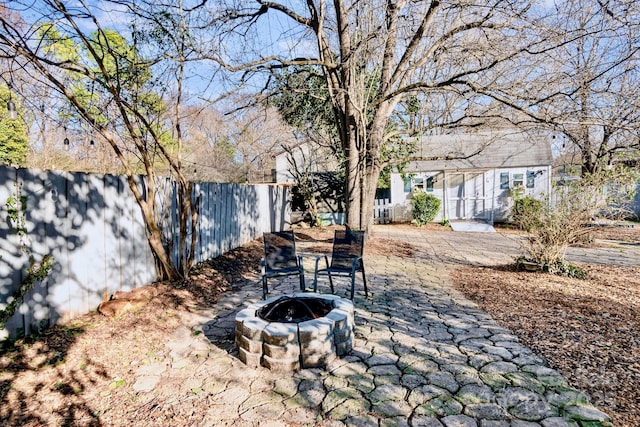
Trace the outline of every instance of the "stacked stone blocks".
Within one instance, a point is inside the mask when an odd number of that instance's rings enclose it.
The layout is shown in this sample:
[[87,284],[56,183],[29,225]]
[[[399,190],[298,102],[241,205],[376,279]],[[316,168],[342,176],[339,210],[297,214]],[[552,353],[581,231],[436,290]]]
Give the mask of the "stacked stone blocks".
[[354,311],[353,302],[337,296],[311,293],[297,293],[294,297],[320,298],[330,301],[334,308],[324,317],[299,323],[268,322],[258,317],[257,312],[260,308],[276,300],[282,296],[276,296],[252,305],[240,311],[236,316],[235,342],[239,349],[239,357],[247,365],[253,367],[264,366],[276,372],[288,372],[306,368],[323,367],[336,358],[348,354],[353,347]]

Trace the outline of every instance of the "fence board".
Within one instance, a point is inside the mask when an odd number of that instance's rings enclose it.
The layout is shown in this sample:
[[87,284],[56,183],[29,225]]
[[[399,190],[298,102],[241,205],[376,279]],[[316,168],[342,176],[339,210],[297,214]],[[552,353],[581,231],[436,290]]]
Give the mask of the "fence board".
[[69,278],[69,266],[67,238],[72,241],[76,238],[70,234],[67,222],[69,204],[66,174],[53,172],[49,177],[49,184],[51,189],[53,208],[53,215],[45,227],[47,246],[55,261],[48,277],[48,300],[51,308],[56,307],[60,308],[51,313],[51,323],[56,323],[64,311],[68,313],[72,310],[70,298],[73,291],[73,286]]
[[222,202],[221,188],[221,184],[212,184],[214,188],[214,222],[215,257],[222,253],[222,214],[221,210]]
[[[8,200],[16,195],[17,171],[12,169],[4,169],[0,168],[0,210],[1,214],[0,222],[0,308],[4,309],[8,303],[8,298],[14,293],[22,279],[22,272],[27,261],[27,257],[20,249],[20,240],[17,233],[14,228],[14,223],[10,220],[9,211]],[[22,316],[15,316],[6,322],[6,331],[0,330],[0,339],[4,339],[8,335],[7,330],[15,330],[23,327]]]
[[[46,174],[41,171],[33,170],[23,170],[24,175],[21,179],[23,183],[21,192],[24,197],[27,208],[25,218],[27,244],[35,261],[39,263],[48,252],[45,243],[45,229],[47,209],[41,209],[42,205],[46,203],[44,186]],[[19,308],[22,315],[23,328],[27,334],[32,332],[32,326],[38,331],[41,326],[46,326],[49,318],[49,308],[47,300],[47,283],[35,283],[31,291],[26,295],[24,304]],[[32,262],[27,261],[24,267],[28,268]],[[27,272],[23,270],[23,277]]]
[[[54,288],[57,280],[61,279],[62,269],[61,267],[65,261],[62,255],[66,256],[66,247],[59,247],[63,242],[56,235],[56,227],[62,227],[63,222],[57,215],[66,215],[59,204],[59,193],[63,180],[59,173],[51,172],[45,172],[43,178],[43,187],[44,193],[39,206],[34,202],[34,211],[41,211],[43,224],[40,239],[42,239],[43,245],[42,254],[47,253],[54,259],[50,273],[44,281],[47,296],[46,301],[48,312],[48,320],[50,324],[56,323],[59,318],[59,314],[56,310],[52,309],[56,302],[54,298],[55,293]],[[63,192],[62,200],[66,198]]]
[[121,196],[120,194],[118,177],[111,175],[106,175],[104,181],[105,185],[103,198],[105,202],[105,206],[103,214],[103,218],[105,226],[102,244],[105,256],[105,289],[107,292],[115,287],[116,282],[118,287],[115,289],[119,290],[122,279],[120,265],[121,267],[120,242],[118,236],[120,232],[119,216],[121,215],[119,204]]
[[223,237],[223,244],[221,248],[223,253],[228,251],[231,247],[231,243],[233,239],[234,225],[234,219],[232,215],[235,200],[234,199],[233,195],[235,188],[235,184],[231,184],[230,186],[226,186],[222,189],[223,193],[224,206],[220,208],[224,210],[224,215],[221,219],[223,226],[224,224]]
[[95,290],[96,296],[101,299],[106,291],[108,293],[106,258],[107,260],[107,249],[105,246],[105,237],[107,225],[105,218],[105,214],[107,206],[104,196],[106,191],[105,180],[105,175],[99,174],[87,175],[87,201],[88,207],[83,232],[86,236],[96,236],[86,242],[92,247],[92,252],[90,253],[91,285]]

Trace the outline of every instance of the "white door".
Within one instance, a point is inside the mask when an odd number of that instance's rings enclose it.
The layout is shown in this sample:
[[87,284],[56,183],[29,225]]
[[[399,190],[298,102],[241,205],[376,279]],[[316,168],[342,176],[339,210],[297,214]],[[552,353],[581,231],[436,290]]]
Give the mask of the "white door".
[[488,213],[486,209],[486,203],[487,199],[484,173],[470,172],[465,173],[458,173],[447,175],[447,208],[448,219],[480,219],[484,220],[488,219]]

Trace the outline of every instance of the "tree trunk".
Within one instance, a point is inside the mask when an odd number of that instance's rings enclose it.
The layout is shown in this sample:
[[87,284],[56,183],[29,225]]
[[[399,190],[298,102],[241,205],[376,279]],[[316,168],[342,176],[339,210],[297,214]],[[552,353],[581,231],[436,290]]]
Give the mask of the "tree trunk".
[[[157,270],[158,280],[177,280],[182,278],[182,276],[171,259],[170,255],[166,250],[162,242],[162,232],[156,221],[156,215],[152,206],[144,200],[138,188],[133,180],[128,180],[132,191],[137,201],[142,213],[147,233],[148,242],[154,258]],[[153,185],[147,193],[147,196],[150,200],[155,197],[155,193]]]
[[362,221],[364,225],[363,228],[368,236],[370,234],[373,224],[373,211],[378,180],[381,169],[375,166],[367,169],[366,180],[365,179],[366,184],[363,189]]
[[360,222],[361,196],[362,187],[361,184],[361,177],[359,155],[359,151],[357,148],[356,135],[353,128],[347,135],[348,141],[348,150],[345,154],[347,159],[346,168],[346,192],[345,190],[346,203],[345,207],[346,213],[346,223],[350,228],[360,230],[362,225]]

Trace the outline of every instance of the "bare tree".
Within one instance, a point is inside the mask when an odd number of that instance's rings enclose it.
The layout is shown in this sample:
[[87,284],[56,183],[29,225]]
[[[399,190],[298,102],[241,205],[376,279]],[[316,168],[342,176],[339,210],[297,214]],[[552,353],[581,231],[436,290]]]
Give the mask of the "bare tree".
[[[91,128],[111,149],[123,168],[130,188],[142,212],[150,247],[155,258],[160,278],[177,279],[187,274],[193,261],[195,236],[189,237],[188,230],[197,220],[196,207],[191,197],[191,184],[184,175],[182,165],[182,135],[180,125],[184,72],[191,51],[187,34],[189,13],[182,7],[182,2],[157,6],[143,1],[105,1],[96,6],[82,0],[70,5],[58,0],[45,0],[38,3],[15,1],[5,5],[8,10],[28,16],[29,25],[16,25],[10,14],[0,14],[0,55],[11,60],[15,68],[23,70],[32,80],[33,84],[45,87],[64,101],[64,111],[59,112],[71,123],[75,122]],[[169,172],[177,184],[180,227],[179,261],[175,263],[168,252],[159,223],[161,215],[156,199],[155,170],[160,166]],[[124,10],[133,26],[128,41],[117,32],[102,26],[98,13],[111,10]],[[166,105],[161,95],[171,93],[173,102]],[[141,172],[147,176],[143,183],[136,175]],[[152,66],[159,77],[152,81]],[[170,115],[176,118],[173,122],[165,120]]]
[[[368,228],[372,221],[373,200],[378,177],[384,165],[380,155],[384,142],[401,131],[407,133],[413,130],[390,127],[389,119],[408,96],[422,95],[425,103],[438,94],[463,93],[471,87],[485,87],[490,83],[483,80],[488,71],[513,58],[534,43],[527,36],[525,19],[532,2],[515,0],[492,0],[480,3],[472,1],[442,1],[374,0],[370,2],[338,0],[331,2],[320,0],[293,5],[288,2],[257,0],[253,2],[226,2],[227,7],[219,15],[221,38],[228,42],[239,34],[245,37],[272,15],[280,15],[279,28],[272,28],[268,37],[242,38],[242,52],[229,51],[213,58],[230,70],[241,71],[245,77],[257,72],[291,66],[312,65],[320,68],[326,81],[346,163],[346,205],[347,223],[354,228]],[[266,40],[274,41],[270,47],[261,42]]]
[[258,182],[271,181],[271,172],[274,167],[274,154],[282,150],[282,146],[289,146],[295,141],[290,128],[283,122],[279,114],[274,108],[264,107],[261,102],[251,107],[240,109],[230,116],[231,120],[227,129],[230,139],[236,148],[237,155],[240,166],[238,171],[240,175],[235,179],[240,182]]
[[244,97],[235,101],[236,105],[248,106],[238,109],[231,113],[224,114],[217,111],[209,104],[192,105],[186,108],[182,120],[184,131],[184,157],[185,173],[195,180],[206,180],[220,182],[270,182],[272,177],[273,157],[276,152],[281,150],[281,145],[289,145],[293,140],[291,129],[284,123],[276,110],[265,106],[262,102],[250,100]]
[[[537,31],[547,34],[547,39],[532,50],[526,61],[513,67],[507,74],[496,75],[496,83],[490,87],[475,89],[501,102],[488,109],[476,108],[475,116],[486,120],[488,116],[496,118],[506,118],[512,123],[522,126],[544,126],[560,135],[566,152],[575,152],[583,173],[593,174],[617,160],[640,155],[640,103],[636,95],[640,89],[640,46],[637,41],[640,34],[640,5],[636,2],[615,2],[596,0],[572,0],[558,2],[549,15],[540,20]],[[512,107],[510,111],[503,106]]]
[[194,105],[185,108],[182,122],[184,133],[184,156],[183,161],[185,173],[194,181],[225,182],[233,182],[237,166],[234,159],[235,147],[229,137],[227,120],[209,105]]

